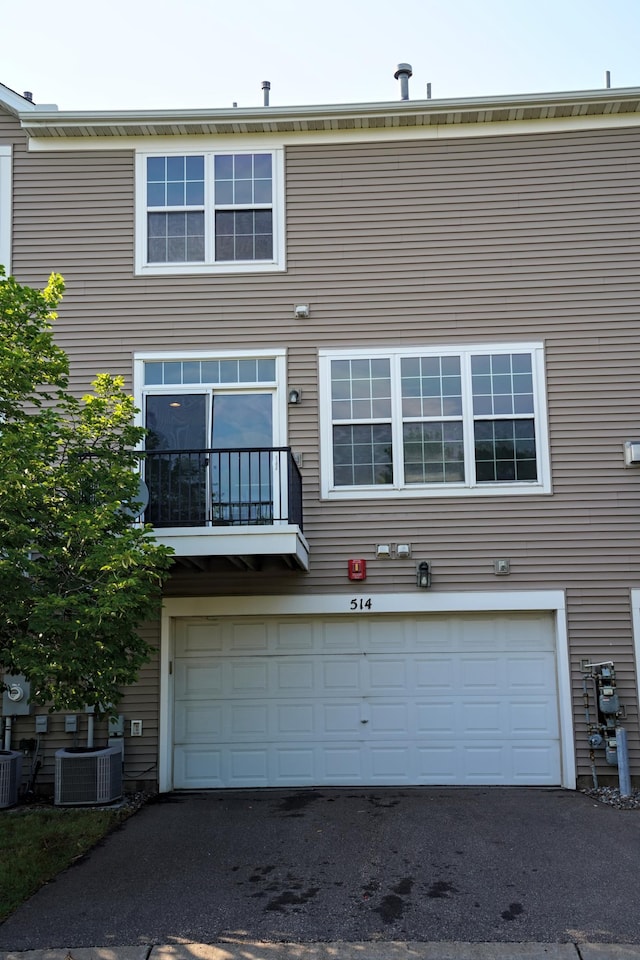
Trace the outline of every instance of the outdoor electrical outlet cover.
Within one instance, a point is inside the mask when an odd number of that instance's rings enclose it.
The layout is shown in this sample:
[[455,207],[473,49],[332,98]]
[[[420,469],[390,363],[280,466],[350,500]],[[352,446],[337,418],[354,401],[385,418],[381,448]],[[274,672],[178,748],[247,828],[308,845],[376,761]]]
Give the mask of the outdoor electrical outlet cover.
[[48,715],[37,715],[35,718],[35,732],[39,734],[46,734],[48,731]]
[[138,736],[142,736],[142,720],[131,720],[131,737]]

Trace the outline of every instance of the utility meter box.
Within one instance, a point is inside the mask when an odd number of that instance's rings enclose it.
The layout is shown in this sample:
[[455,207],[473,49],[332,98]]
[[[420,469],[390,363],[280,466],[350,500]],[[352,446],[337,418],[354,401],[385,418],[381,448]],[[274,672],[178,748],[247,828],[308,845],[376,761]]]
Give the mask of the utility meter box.
[[30,684],[23,675],[5,675],[4,680],[5,688],[3,692],[2,712],[5,717],[22,716],[31,714],[31,706],[29,702],[30,690]]

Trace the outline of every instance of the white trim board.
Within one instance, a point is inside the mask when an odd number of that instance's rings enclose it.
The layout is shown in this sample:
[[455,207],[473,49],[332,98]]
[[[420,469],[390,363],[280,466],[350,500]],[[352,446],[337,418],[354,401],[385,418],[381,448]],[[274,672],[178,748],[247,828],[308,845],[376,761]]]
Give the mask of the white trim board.
[[5,268],[7,275],[11,274],[12,208],[12,145],[0,145],[0,262]]
[[[557,677],[562,767],[562,786],[567,789],[576,789],[575,753],[565,595],[563,591],[532,591],[481,592],[364,594],[358,592],[339,594],[292,596],[183,597],[164,599],[161,622],[160,665],[159,771],[159,790],[163,793],[172,789],[172,714],[173,680],[171,669],[173,654],[172,619],[178,617],[194,617],[302,615],[351,615],[358,617],[389,613],[420,614],[435,613],[548,611],[555,615]],[[373,601],[370,609],[358,602],[369,598]],[[351,600],[356,600],[356,610],[352,611]]]

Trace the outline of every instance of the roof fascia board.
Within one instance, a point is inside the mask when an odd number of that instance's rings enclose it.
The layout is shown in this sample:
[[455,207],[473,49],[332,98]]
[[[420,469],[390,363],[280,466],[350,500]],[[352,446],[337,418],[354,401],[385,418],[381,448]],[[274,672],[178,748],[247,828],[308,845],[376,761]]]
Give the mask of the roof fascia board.
[[[476,110],[506,109],[516,107],[523,108],[601,103],[613,104],[640,98],[640,88],[618,88],[576,92],[428,100],[414,100],[377,103],[242,108],[126,111],[72,111],[30,110],[24,119],[24,125],[34,129],[41,124],[52,124],[55,120],[56,126],[83,127],[91,125],[118,125],[124,127],[151,124],[182,124],[192,122],[263,122],[267,117],[270,122],[352,117],[393,117],[414,112],[443,113]],[[23,98],[15,96],[24,104],[29,104]]]
[[[622,105],[626,102],[640,99],[640,87],[594,90],[565,93],[531,94],[503,97],[469,97],[460,99],[395,101],[384,103],[318,105],[295,107],[236,107],[220,109],[161,110],[53,111],[28,107],[21,118],[23,127],[34,136],[47,135],[46,128],[54,127],[61,132],[66,129],[73,130],[82,137],[82,129],[118,126],[124,135],[130,127],[154,127],[167,124],[185,128],[192,124],[213,123],[264,124],[267,131],[280,123],[294,124],[298,122],[380,118],[388,121],[413,113],[425,113],[433,116],[444,113],[460,113],[472,110],[484,112],[566,106],[588,106],[597,103],[603,104],[603,113],[607,105]],[[24,105],[29,102],[14,94]]]
[[21,95],[12,90],[0,82],[0,104],[13,114],[17,116],[26,113],[29,115],[37,109],[36,105],[32,103]]
[[32,152],[58,151],[62,152],[85,151],[124,150],[158,151],[211,149],[212,138],[217,149],[255,145],[259,138],[261,150],[305,144],[375,142],[413,140],[438,140],[506,136],[520,136],[544,133],[558,133],[640,126],[640,114],[635,114],[503,121],[394,128],[289,132],[285,134],[205,134],[197,136],[184,133],[179,135],[131,136],[80,136],[64,137],[39,136],[34,131],[29,138],[28,149]]

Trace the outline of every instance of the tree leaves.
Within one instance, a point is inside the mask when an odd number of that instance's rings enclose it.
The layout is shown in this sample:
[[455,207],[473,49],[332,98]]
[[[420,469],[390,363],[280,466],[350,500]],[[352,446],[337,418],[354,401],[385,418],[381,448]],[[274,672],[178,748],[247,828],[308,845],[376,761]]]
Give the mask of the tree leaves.
[[93,392],[79,400],[68,391],[68,358],[53,342],[52,322],[64,288],[62,278],[54,275],[43,293],[16,284],[12,277],[0,282],[0,606],[0,666],[5,672],[23,673],[30,679],[32,700],[56,710],[79,710],[86,704],[100,708],[117,704],[121,687],[133,682],[151,650],[135,628],[144,620],[157,614],[161,588],[171,564],[171,550],[154,543],[150,529],[131,523],[131,505],[137,501],[139,485],[137,448],[145,431],[133,425],[134,400],[126,394],[122,378],[101,374],[93,382]]

